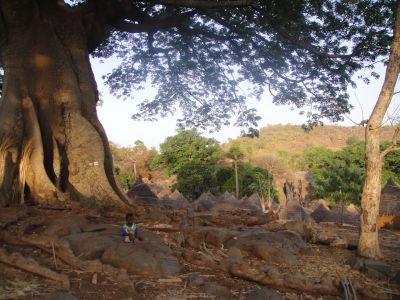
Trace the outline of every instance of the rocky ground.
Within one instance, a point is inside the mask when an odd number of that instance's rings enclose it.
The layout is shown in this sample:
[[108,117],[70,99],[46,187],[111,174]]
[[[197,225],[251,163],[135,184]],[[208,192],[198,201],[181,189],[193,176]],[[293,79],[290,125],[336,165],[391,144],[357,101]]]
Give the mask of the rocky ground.
[[[119,234],[119,227],[124,221],[124,213],[108,213],[77,207],[61,210],[37,208],[0,208],[0,299],[248,299],[345,299],[345,287],[349,287],[348,294],[356,293],[359,299],[399,299],[400,243],[400,233],[391,231],[381,231],[380,238],[385,259],[378,262],[357,258],[355,250],[358,237],[358,228],[353,226],[339,226],[332,223],[317,224],[308,220],[280,221],[251,207],[251,198],[247,204],[228,205],[224,200],[217,203],[209,194],[190,206],[182,199],[173,196],[168,205],[134,203],[136,222],[140,224],[143,241],[125,244]],[[169,205],[176,200],[179,205]]]

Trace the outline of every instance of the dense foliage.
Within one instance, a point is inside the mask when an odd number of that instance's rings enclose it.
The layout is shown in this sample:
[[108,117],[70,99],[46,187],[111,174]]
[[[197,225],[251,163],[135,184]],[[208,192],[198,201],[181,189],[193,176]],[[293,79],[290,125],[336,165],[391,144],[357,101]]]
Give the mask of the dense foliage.
[[[348,203],[360,204],[361,195],[362,191],[365,173],[364,165],[365,147],[365,143],[355,143],[336,152],[322,147],[308,149],[304,154],[304,161],[312,176],[312,188],[316,197],[325,198],[331,200],[334,205],[341,201]],[[397,152],[393,152],[385,157],[382,175],[382,184],[384,185],[390,177],[396,184],[400,183],[400,156]],[[382,149],[386,148],[388,144],[382,144]]]
[[[257,192],[262,196],[269,194],[273,197],[277,196],[272,184],[274,178],[266,169],[255,167],[249,164],[239,163],[243,156],[243,152],[238,145],[230,147],[226,154],[227,161],[223,159],[222,150],[216,140],[203,137],[200,133],[195,130],[187,130],[179,129],[176,135],[167,138],[160,146],[160,152],[154,159],[153,164],[165,170],[168,175],[176,174],[176,182],[173,188],[178,190],[185,196],[189,198],[194,199],[201,195],[201,193],[208,191],[215,193],[231,192],[235,192],[235,165],[238,165],[238,180],[240,188],[240,197],[247,196]],[[229,160],[232,164],[228,163]]]
[[177,174],[177,181],[173,188],[178,190],[186,197],[191,199],[195,199],[199,197],[203,192],[209,191],[215,193],[218,191],[216,176],[216,164],[211,164],[205,161],[190,161],[185,164],[180,169]]
[[[266,198],[269,194],[273,199],[277,200],[278,194],[276,190],[273,185],[273,177],[268,170],[260,167],[255,167],[248,163],[239,163],[238,168],[238,175],[240,190],[240,197],[249,196],[257,192],[261,197]],[[232,175],[220,186],[220,192],[226,192],[224,191],[233,192],[235,189],[235,180],[233,172],[233,168],[231,167],[232,171],[231,172]]]
[[189,162],[196,161],[206,162],[211,165],[216,163],[221,158],[219,144],[215,139],[203,137],[197,130],[193,129],[190,130],[178,129],[176,135],[167,138],[160,146],[160,153],[155,158],[153,162],[153,166],[162,167],[168,175],[176,174]]

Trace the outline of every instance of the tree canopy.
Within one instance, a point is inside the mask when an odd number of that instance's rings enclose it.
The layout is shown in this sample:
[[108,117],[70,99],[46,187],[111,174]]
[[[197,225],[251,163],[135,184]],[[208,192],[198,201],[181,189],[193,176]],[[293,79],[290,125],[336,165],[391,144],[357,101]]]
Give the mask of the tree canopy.
[[[316,197],[321,197],[331,200],[335,204],[342,200],[347,203],[360,204],[362,190],[365,174],[365,143],[359,142],[335,152],[323,147],[317,147],[308,149],[304,154],[304,162],[312,176],[312,190]],[[383,186],[390,178],[396,183],[400,185],[400,172],[398,172],[400,165],[400,157],[398,152],[391,152],[384,160],[381,180]],[[386,149],[390,143],[386,142],[381,145],[382,149]]]
[[153,164],[156,166],[163,167],[168,175],[177,174],[185,166],[187,162],[195,161],[200,162],[206,162],[213,165],[220,157],[219,142],[214,139],[203,137],[197,130],[193,129],[190,130],[178,129],[177,134],[173,136],[166,138],[164,142],[160,145],[160,153],[155,158]]
[[[92,51],[92,55],[99,58],[116,57],[120,63],[105,79],[114,95],[124,98],[134,97],[134,91],[142,89],[148,84],[158,87],[158,92],[154,99],[146,99],[140,102],[139,111],[133,118],[149,119],[174,113],[177,108],[181,108],[183,114],[178,123],[191,127],[206,127],[218,129],[230,120],[232,113],[236,113],[236,125],[254,126],[259,119],[253,109],[247,108],[245,100],[249,94],[260,99],[265,91],[270,91],[276,104],[288,104],[298,108],[307,107],[301,113],[306,114],[309,124],[315,125],[325,118],[335,122],[351,109],[346,90],[349,84],[353,84],[352,75],[362,68],[372,68],[375,62],[388,54],[393,24],[393,12],[397,1],[323,1],[319,0],[297,1],[280,0],[270,1],[243,0],[231,1],[156,0],[148,1],[133,1],[87,0],[72,9],[81,9],[86,15],[88,34],[88,46]],[[372,69],[365,80],[378,75]]]

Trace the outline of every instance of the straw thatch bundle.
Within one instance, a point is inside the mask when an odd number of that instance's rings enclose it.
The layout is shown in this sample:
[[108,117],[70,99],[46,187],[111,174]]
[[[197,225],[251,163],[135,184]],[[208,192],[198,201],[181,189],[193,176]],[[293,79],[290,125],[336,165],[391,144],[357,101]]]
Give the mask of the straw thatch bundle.
[[381,194],[380,209],[380,213],[378,223],[379,228],[400,229],[400,189],[390,178],[385,186],[382,190]]

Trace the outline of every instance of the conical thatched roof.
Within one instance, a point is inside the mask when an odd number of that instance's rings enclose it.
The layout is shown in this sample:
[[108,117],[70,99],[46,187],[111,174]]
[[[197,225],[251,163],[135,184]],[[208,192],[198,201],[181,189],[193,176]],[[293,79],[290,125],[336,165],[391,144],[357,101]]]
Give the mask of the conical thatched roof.
[[261,199],[258,193],[254,193],[249,197],[243,198],[242,201],[244,205],[255,209],[261,210]]
[[380,210],[380,215],[400,215],[400,188],[394,183],[392,179],[389,179],[387,183],[384,188],[383,188],[381,193]]
[[197,211],[209,211],[212,209],[216,202],[216,197],[212,194],[209,192],[203,192],[200,197],[192,203],[192,207]]
[[331,212],[325,201],[322,200],[319,204],[314,210],[311,214],[311,217],[318,223],[324,220],[330,213]]
[[[349,207],[344,209],[343,214],[343,224],[348,224],[356,226],[359,226],[360,222],[360,214],[358,210],[355,205],[350,205]],[[340,223],[342,218],[341,213],[341,207],[339,206],[330,212],[322,221],[325,222],[331,222]]]
[[149,204],[157,204],[159,200],[159,199],[155,193],[154,194],[148,185],[148,184],[144,183],[142,179],[138,177],[134,184],[128,192],[127,195],[128,197],[137,201]]

